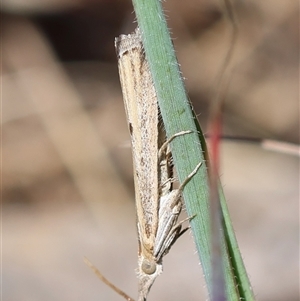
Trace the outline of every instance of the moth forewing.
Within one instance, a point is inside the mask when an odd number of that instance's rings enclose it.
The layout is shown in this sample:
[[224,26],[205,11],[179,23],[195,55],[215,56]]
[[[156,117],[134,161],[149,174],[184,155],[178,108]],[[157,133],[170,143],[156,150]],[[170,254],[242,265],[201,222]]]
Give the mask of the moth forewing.
[[153,253],[158,225],[159,197],[159,183],[158,172],[159,164],[158,160],[159,136],[159,114],[156,94],[148,64],[146,60],[139,31],[138,29],[132,34],[127,36],[123,35],[116,39],[116,48],[119,60],[119,70],[124,101],[131,137],[134,172],[135,193],[137,214],[137,222],[139,246],[138,274],[139,282],[139,300],[145,299],[152,284],[155,279],[162,271],[161,265],[157,263]]
[[157,202],[158,198],[158,180],[157,176],[158,170],[157,146],[158,140],[158,107],[157,100],[148,64],[146,60],[139,31],[137,29],[133,34],[127,35],[122,35],[116,39],[116,47],[119,58],[119,70],[125,106],[131,138],[134,170],[134,175],[137,215],[139,226],[139,230],[143,236],[143,247],[150,249],[153,245],[158,222],[158,206]]

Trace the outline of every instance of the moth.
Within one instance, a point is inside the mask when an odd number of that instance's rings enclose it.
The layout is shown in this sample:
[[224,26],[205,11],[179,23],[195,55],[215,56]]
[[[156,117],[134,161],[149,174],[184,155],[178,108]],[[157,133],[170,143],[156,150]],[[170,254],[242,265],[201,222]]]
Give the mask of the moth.
[[145,301],[154,281],[162,272],[162,260],[175,242],[188,228],[182,229],[182,223],[188,219],[178,223],[178,217],[182,208],[181,194],[185,186],[201,166],[201,162],[177,189],[173,189],[173,170],[172,157],[170,149],[170,142],[177,137],[192,132],[190,131],[183,131],[176,134],[167,140],[166,135],[161,117],[156,93],[148,63],[144,51],[140,30],[137,28],[133,34],[119,36],[115,41],[115,46],[118,58],[118,66],[125,108],[131,140],[134,174],[135,197],[137,216],[138,246],[138,267],[137,274],[139,283],[138,288],[139,295],[138,301]]

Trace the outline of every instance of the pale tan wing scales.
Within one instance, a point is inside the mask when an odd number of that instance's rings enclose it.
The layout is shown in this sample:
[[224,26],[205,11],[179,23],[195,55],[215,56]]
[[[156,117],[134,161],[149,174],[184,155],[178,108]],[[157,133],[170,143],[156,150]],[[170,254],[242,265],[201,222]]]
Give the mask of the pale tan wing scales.
[[126,112],[129,124],[129,129],[131,134],[134,170],[134,176],[138,224],[140,247],[140,254],[143,248],[144,257],[153,257],[153,247],[158,224],[158,163],[158,106],[156,94],[153,84],[148,64],[146,60],[139,31],[137,30],[132,34],[127,36],[123,35],[116,39],[116,47],[119,58],[119,69],[124,100]]

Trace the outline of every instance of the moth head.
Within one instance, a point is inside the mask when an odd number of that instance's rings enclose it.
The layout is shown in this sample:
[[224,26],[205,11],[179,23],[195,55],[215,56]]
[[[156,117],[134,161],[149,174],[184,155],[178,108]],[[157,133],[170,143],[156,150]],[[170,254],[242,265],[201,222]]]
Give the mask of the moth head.
[[147,296],[151,287],[157,276],[161,274],[162,272],[162,266],[161,262],[157,262],[153,259],[152,258],[148,258],[148,259],[140,255],[139,260],[139,267],[137,272],[138,276],[139,288],[139,296],[138,301],[145,301],[147,298]]
[[156,262],[152,260],[144,259],[142,262],[141,266],[141,270],[146,274],[150,275],[156,272],[157,263]]

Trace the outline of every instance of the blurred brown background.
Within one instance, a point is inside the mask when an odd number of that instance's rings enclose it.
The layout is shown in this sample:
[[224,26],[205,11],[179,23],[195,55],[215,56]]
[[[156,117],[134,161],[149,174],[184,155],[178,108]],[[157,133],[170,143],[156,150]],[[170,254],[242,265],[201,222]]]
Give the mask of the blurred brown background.
[[[88,257],[107,277],[133,297],[137,297],[137,283],[135,273],[137,254],[131,154],[113,43],[115,37],[122,33],[130,33],[134,28],[134,14],[130,1],[97,0],[2,0],[2,241],[3,301],[66,300],[121,300],[121,298],[100,282],[83,262],[83,256]],[[299,162],[296,156],[263,149],[258,144],[223,142],[221,178],[243,256],[257,299],[262,301],[299,300],[299,249]],[[298,1],[254,1],[233,1],[235,12],[238,18],[239,36],[231,66],[230,85],[227,92],[224,116],[224,129],[226,134],[265,138],[299,144],[299,20]],[[222,1],[194,0],[169,0],[163,3],[189,94],[204,131],[207,124],[209,106],[216,87],[215,82],[230,43],[231,25],[223,15]],[[148,300],[207,300],[206,290],[191,234],[187,234],[178,241],[164,261],[164,273],[157,279]]]

